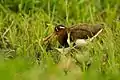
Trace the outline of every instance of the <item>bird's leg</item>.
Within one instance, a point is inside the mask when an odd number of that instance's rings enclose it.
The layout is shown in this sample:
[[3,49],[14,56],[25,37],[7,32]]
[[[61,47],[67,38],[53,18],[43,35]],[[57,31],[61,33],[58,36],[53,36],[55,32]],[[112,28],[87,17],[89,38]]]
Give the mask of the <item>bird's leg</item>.
[[68,54],[66,53],[70,52],[71,48],[69,47],[65,48],[63,47],[61,48],[54,48],[57,50],[61,53],[64,54]]

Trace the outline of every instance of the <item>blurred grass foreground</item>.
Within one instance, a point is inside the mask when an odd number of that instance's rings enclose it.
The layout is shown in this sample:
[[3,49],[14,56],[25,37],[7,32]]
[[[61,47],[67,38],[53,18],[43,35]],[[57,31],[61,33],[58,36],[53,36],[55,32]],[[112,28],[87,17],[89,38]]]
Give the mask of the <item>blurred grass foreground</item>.
[[[120,14],[120,0],[0,0],[0,80],[91,80],[119,80],[120,70]],[[105,24],[104,26],[105,28],[103,34],[97,38],[90,44],[77,51],[73,51],[72,54],[75,58],[71,58],[68,53],[66,56],[54,50],[47,50],[47,45],[43,45],[42,39],[48,35],[53,31],[56,24],[63,24],[67,26],[80,23],[86,23],[90,24],[101,23],[101,22]],[[55,47],[59,47],[59,43],[54,40],[50,43]],[[88,64],[90,60],[90,65]]]

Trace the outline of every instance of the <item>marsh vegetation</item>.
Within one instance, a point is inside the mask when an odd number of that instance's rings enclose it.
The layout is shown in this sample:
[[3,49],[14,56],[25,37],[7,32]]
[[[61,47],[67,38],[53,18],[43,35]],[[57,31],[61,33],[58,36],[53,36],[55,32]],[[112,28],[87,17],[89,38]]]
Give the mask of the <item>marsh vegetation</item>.
[[[120,70],[120,14],[120,0],[0,0],[0,79],[5,80],[90,80],[88,79],[95,80],[119,80]],[[47,49],[49,45],[43,44],[42,39],[54,31],[55,24],[63,24],[68,27],[75,24],[79,24],[80,23],[87,23],[89,24],[104,23],[104,29],[103,33],[92,42],[88,45],[76,51],[73,51],[66,55],[65,56],[59,52],[53,49]],[[60,44],[54,38],[51,42],[51,46],[57,48]],[[88,69],[89,60],[91,64]],[[71,55],[73,56],[71,59]]]

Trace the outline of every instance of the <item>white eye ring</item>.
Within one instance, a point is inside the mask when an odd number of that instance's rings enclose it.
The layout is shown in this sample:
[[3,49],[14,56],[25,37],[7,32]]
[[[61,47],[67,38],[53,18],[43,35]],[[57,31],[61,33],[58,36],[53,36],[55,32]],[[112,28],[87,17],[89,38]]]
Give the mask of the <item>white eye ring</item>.
[[65,29],[65,27],[61,26],[58,28]]
[[58,28],[56,28],[56,31],[58,31]]

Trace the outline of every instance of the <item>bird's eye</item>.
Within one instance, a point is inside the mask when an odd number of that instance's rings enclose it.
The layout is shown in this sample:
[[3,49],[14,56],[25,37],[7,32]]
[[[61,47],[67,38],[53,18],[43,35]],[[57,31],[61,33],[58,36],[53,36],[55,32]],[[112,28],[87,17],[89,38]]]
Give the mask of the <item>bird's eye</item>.
[[61,30],[65,29],[65,26],[61,25],[57,25],[55,28],[56,33],[57,32]]
[[58,28],[56,26],[55,31],[58,31]]

